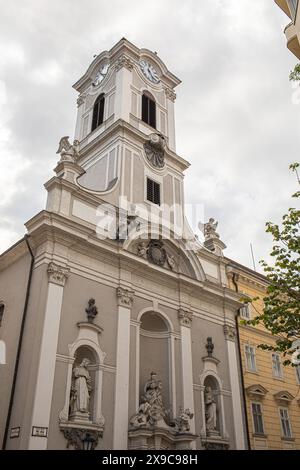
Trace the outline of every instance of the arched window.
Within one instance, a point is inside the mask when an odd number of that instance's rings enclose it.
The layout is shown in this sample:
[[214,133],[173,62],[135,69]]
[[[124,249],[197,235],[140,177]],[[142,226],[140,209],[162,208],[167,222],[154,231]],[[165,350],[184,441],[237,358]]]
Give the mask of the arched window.
[[4,314],[4,311],[5,307],[3,303],[0,303],[0,327],[1,325]]
[[96,100],[94,105],[93,112],[92,127],[91,131],[93,131],[99,126],[103,123],[104,115],[104,107],[105,99],[104,94],[100,94]]
[[142,121],[143,121],[149,125],[154,128],[156,128],[156,107],[155,100],[148,94],[144,93],[142,97]]

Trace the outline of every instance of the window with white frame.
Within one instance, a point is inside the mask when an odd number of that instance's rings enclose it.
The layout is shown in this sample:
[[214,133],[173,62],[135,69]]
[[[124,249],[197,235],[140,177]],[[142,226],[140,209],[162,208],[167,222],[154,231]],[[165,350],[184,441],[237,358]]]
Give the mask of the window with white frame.
[[297,365],[295,368],[297,383],[300,384],[300,365]]
[[251,305],[249,304],[245,304],[244,306],[239,309],[240,316],[242,319],[249,320],[251,317],[250,310],[251,312]]
[[253,424],[254,435],[255,434],[265,435],[264,434],[264,427],[263,418],[262,407],[261,403],[256,402],[252,402],[251,405]]
[[290,420],[289,413],[287,408],[279,408],[279,412],[281,425],[282,437],[285,438],[292,438],[292,432]]
[[245,346],[245,351],[246,363],[246,367],[248,371],[256,372],[257,371],[256,360],[256,351],[254,346],[246,345]]
[[283,372],[282,368],[281,359],[279,354],[273,353],[272,356],[272,364],[273,376],[278,378],[282,378],[283,376]]

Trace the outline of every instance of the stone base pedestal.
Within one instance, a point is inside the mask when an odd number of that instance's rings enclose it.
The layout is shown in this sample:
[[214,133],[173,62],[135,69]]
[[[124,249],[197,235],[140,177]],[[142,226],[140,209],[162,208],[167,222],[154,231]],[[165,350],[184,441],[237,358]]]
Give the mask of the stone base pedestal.
[[186,434],[173,432],[171,430],[163,428],[155,428],[151,429],[147,428],[138,428],[140,429],[129,430],[128,435],[128,449],[131,450],[187,450],[191,449],[191,444],[196,440],[198,436],[187,432]]
[[98,444],[99,438],[102,438],[104,429],[104,426],[95,424],[90,421],[76,421],[68,421],[60,424],[60,429],[63,433],[67,441],[67,448],[72,447],[77,450],[94,450]]
[[201,441],[202,446],[207,450],[228,450],[229,448],[229,441],[226,439],[221,438],[219,434],[214,436],[210,434],[207,438],[202,438]]

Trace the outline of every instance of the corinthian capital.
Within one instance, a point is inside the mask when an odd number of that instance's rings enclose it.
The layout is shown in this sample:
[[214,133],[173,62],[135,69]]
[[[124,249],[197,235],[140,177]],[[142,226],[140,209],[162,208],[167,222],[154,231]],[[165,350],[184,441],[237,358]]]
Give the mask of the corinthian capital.
[[225,337],[226,340],[231,341],[235,341],[236,335],[237,335],[236,328],[232,326],[228,325],[225,324],[223,328]]
[[178,317],[182,326],[191,327],[192,323],[192,319],[193,315],[191,311],[183,309],[179,309],[178,312]]
[[58,265],[53,262],[50,262],[48,266],[47,272],[48,274],[49,282],[62,286],[64,286],[67,279],[68,278],[70,269]]
[[128,57],[124,55],[122,55],[122,56],[118,58],[115,64],[115,70],[117,71],[124,67],[131,71],[133,68],[133,64],[132,60]]
[[176,98],[176,94],[171,88],[167,87],[164,88],[165,92],[167,98],[174,102]]
[[134,291],[130,289],[126,289],[118,286],[117,291],[118,305],[121,306],[128,307],[126,308],[131,308],[132,306],[134,295]]

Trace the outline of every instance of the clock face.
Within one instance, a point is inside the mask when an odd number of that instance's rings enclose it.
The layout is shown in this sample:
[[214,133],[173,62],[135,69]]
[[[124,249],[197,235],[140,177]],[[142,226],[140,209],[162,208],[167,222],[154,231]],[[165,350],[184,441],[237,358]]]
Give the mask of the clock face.
[[157,72],[153,65],[149,64],[150,63],[145,60],[141,60],[139,63],[141,69],[143,73],[147,79],[154,83],[159,83],[160,80]]
[[109,65],[108,63],[101,66],[100,67],[97,73],[93,82],[93,85],[96,86],[100,84],[105,77],[108,71]]

